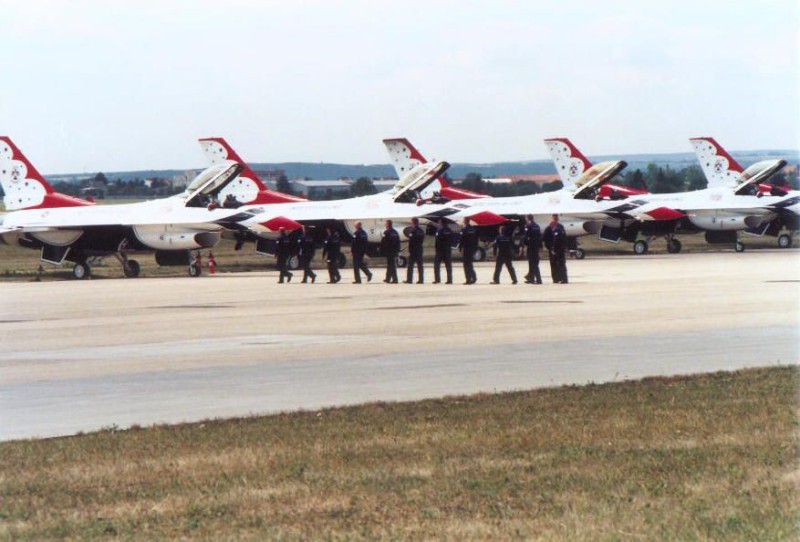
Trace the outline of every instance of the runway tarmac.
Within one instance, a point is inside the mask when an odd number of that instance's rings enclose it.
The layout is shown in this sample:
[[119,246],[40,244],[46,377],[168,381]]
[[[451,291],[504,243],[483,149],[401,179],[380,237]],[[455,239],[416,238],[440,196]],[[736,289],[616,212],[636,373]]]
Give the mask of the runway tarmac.
[[[798,362],[800,346],[800,252],[776,249],[754,252],[608,257],[569,262],[570,285],[510,285],[507,275],[500,286],[489,285],[493,264],[479,265],[479,285],[463,287],[460,266],[456,266],[456,285],[387,285],[381,282],[383,269],[377,268],[373,283],[352,285],[350,269],[343,271],[344,283],[327,285],[323,272],[315,284],[276,284],[277,273],[220,274],[198,278],[126,279],[0,284],[0,440],[63,435],[109,427],[167,423],[384,400],[407,400],[448,395],[702,372]],[[543,262],[543,274],[548,281],[547,262]]]

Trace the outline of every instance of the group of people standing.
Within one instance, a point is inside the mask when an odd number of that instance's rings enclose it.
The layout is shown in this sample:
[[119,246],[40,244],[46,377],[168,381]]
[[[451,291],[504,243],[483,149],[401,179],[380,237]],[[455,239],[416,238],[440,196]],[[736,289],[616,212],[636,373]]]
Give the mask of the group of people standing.
[[[554,214],[550,223],[543,232],[532,216],[527,215],[522,238],[528,261],[528,271],[524,282],[531,284],[541,284],[542,280],[539,268],[539,252],[543,243],[548,252],[552,278],[555,283],[567,284],[566,256],[568,249],[568,241],[564,227],[560,224],[558,215]],[[310,266],[316,251],[315,241],[304,225],[302,231],[296,239],[291,239],[282,226],[277,243],[277,264],[280,272],[279,283],[290,282],[293,275],[289,270],[289,257],[298,253],[303,271],[302,283],[315,282],[316,275]],[[445,268],[446,284],[453,284],[452,261],[453,238],[455,234],[445,219],[440,219],[435,232],[434,283],[441,283],[441,265]],[[513,262],[516,250],[513,238],[514,226],[509,225],[503,228],[492,244],[496,255],[496,262],[492,284],[499,284],[502,268],[506,266],[513,284],[518,283]],[[417,284],[424,284],[423,245],[426,235],[417,218],[412,218],[412,225],[407,231],[409,255],[405,283],[412,284],[416,267]],[[469,218],[464,218],[457,249],[461,252],[466,285],[476,284],[477,278],[474,267],[474,257],[479,245],[478,233]],[[398,283],[397,260],[401,250],[401,239],[391,220],[386,220],[380,244],[380,252],[386,259],[385,283]],[[374,275],[365,262],[368,246],[368,237],[360,222],[356,222],[351,246],[354,274],[354,283],[360,284],[362,272],[370,282]],[[339,261],[341,250],[341,237],[336,229],[328,227],[323,246],[323,256],[327,264],[329,283],[340,283]]]

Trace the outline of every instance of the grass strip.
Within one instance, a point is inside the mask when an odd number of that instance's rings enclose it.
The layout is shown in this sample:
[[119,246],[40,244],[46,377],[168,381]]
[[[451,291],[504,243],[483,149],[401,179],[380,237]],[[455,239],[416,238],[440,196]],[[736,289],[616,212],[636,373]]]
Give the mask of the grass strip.
[[195,539],[464,540],[533,539],[608,540],[649,539],[795,540],[800,537],[798,447],[798,368],[794,366],[711,374],[404,403],[391,403],[190,424],[105,431],[65,438],[0,443],[0,539]]

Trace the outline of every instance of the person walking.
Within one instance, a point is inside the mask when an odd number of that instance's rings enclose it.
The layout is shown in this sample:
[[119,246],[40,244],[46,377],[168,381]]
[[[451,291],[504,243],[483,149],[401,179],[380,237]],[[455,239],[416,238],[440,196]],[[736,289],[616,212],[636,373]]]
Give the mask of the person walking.
[[382,235],[380,247],[381,253],[386,257],[386,273],[384,282],[389,283],[398,283],[398,278],[396,265],[401,245],[399,236],[397,232],[393,227],[391,220],[385,220],[385,229]]
[[418,218],[414,217],[412,220],[412,225],[407,236],[409,240],[408,248],[409,250],[409,257],[406,280],[403,282],[411,284],[413,281],[414,266],[416,265],[418,270],[418,277],[417,284],[424,284],[423,251],[423,246],[425,235],[424,229],[420,227]]
[[339,234],[335,229],[328,227],[326,230],[326,236],[323,249],[323,258],[326,260],[329,278],[328,284],[337,283],[342,279],[338,268],[341,249],[341,240]]
[[279,276],[279,283],[283,283],[285,277],[289,283],[293,275],[289,270],[289,260],[292,254],[292,243],[288,235],[285,227],[280,227],[276,250],[277,264],[280,273]]
[[465,284],[470,285],[477,282],[477,276],[475,272],[473,262],[474,254],[478,247],[478,239],[477,230],[472,226],[468,217],[463,218],[463,226],[458,245],[459,250],[462,252],[462,259],[465,277],[466,281]]
[[496,238],[493,244],[494,251],[496,256],[496,262],[493,280],[490,284],[500,284],[500,275],[503,265],[505,265],[510,275],[513,284],[517,284],[517,280],[515,270],[513,266],[514,248],[514,242],[512,237],[514,226],[504,226],[501,232]]
[[361,284],[361,272],[363,271],[367,277],[367,281],[371,281],[373,276],[364,260],[368,246],[368,234],[363,230],[362,223],[359,221],[355,223],[355,230],[353,234],[353,240],[351,246],[351,252],[353,260],[354,278],[354,283]]
[[447,277],[446,284],[452,284],[452,239],[453,233],[447,222],[444,218],[440,218],[438,227],[436,231],[435,242],[434,277],[434,283],[440,283],[440,266],[444,262]]
[[316,278],[316,273],[310,268],[316,249],[314,239],[309,230],[308,226],[303,225],[301,233],[297,240],[298,253],[300,256],[301,264],[304,272],[303,276],[302,283],[306,283],[310,277],[312,283],[314,283]]
[[553,214],[551,222],[543,233],[544,244],[548,250],[550,264],[551,274],[554,283],[567,284],[568,280],[566,264],[566,254],[568,246],[568,239],[564,227],[559,222],[559,214]]
[[540,227],[535,221],[533,215],[529,214],[526,217],[527,221],[524,228],[524,233],[523,242],[526,248],[526,254],[528,262],[528,273],[525,277],[525,282],[532,284],[542,284],[539,266],[540,259],[539,252],[542,242],[542,235]]

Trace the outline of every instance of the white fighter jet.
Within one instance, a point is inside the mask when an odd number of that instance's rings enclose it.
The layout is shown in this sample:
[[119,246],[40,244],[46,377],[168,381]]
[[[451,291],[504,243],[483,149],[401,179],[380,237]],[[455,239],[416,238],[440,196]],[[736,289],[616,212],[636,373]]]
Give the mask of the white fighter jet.
[[190,263],[189,250],[213,247],[227,228],[235,229],[238,222],[244,218],[239,210],[224,208],[213,202],[242,169],[235,161],[223,161],[201,172],[188,186],[182,194],[148,202],[114,205],[97,205],[55,192],[9,137],[0,137],[0,183],[3,188],[6,213],[0,217],[0,240],[7,244],[16,244],[41,251],[41,261],[59,265],[67,261],[74,263],[72,275],[79,280],[90,276],[90,258],[113,255],[121,262],[126,277],[137,277],[141,266],[128,255],[137,252],[155,252],[156,261],[161,265],[187,265],[191,275],[200,273]]
[[492,216],[501,216],[509,220],[522,222],[527,214],[532,214],[537,222],[547,225],[552,214],[560,214],[560,221],[571,240],[571,249],[577,258],[583,258],[586,252],[577,245],[577,237],[598,233],[611,220],[632,220],[631,210],[637,207],[629,203],[630,196],[639,195],[641,191],[609,183],[627,164],[622,160],[608,161],[593,166],[567,138],[553,138],[545,140],[564,186],[557,191],[521,196],[450,201],[446,210],[437,209],[423,216],[429,219],[443,216],[457,222],[465,216],[474,215],[484,212]]
[[[357,222],[361,223],[370,243],[371,254],[375,255],[385,227],[385,220],[390,219],[403,240],[412,218],[418,217],[432,206],[436,209],[447,209],[446,205],[431,202],[435,192],[441,192],[443,185],[441,179],[450,164],[444,161],[416,163],[404,171],[396,185],[388,191],[366,196],[328,201],[308,201],[274,202],[245,205],[238,208],[246,213],[239,225],[248,232],[251,239],[256,242],[256,249],[258,253],[272,254],[274,250],[274,233],[281,226],[290,231],[298,229],[303,225],[311,226],[317,240],[321,241],[327,227],[339,231],[345,243],[351,239]],[[222,138],[205,138],[200,140],[207,156],[234,159],[245,165],[228,145],[209,151],[209,141],[219,142]],[[479,225],[501,224],[506,219],[477,209],[475,213],[465,213]],[[402,267],[405,260],[401,257],[399,262]],[[234,198],[240,199],[239,195],[233,191]],[[431,221],[439,220],[436,216]]]
[[[780,159],[759,161],[744,170],[712,137],[699,137],[690,139],[708,183],[708,188],[689,192],[643,195],[634,202],[640,205],[635,213],[641,224],[626,224],[625,229],[635,232],[640,231],[648,236],[648,240],[639,240],[634,243],[634,252],[642,254],[648,251],[647,241],[660,234],[666,237],[668,252],[680,252],[680,242],[675,238],[675,234],[704,232],[708,243],[732,243],[738,253],[746,249],[738,234],[743,232],[755,235],[778,235],[778,246],[785,247],[791,246],[791,233],[781,233],[782,229],[797,230],[798,224],[797,208],[800,197],[797,192],[765,184],[769,178],[786,165],[786,160]],[[665,208],[682,215],[672,219],[660,220],[654,232],[648,223],[658,218]]]

